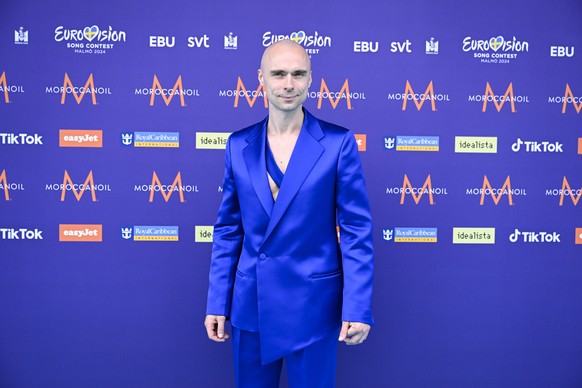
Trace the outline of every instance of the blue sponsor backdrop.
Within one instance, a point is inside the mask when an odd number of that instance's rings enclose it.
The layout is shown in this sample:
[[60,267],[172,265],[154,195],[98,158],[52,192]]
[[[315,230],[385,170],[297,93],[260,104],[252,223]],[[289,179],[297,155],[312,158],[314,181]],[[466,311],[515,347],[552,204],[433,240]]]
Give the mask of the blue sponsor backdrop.
[[582,147],[581,4],[575,0],[554,2],[334,2],[299,3],[217,2],[97,2],[4,1],[0,12],[0,387],[155,387],[232,386],[230,346],[210,343],[203,327],[210,248],[208,228],[214,222],[221,195],[224,135],[264,118],[267,111],[255,76],[264,47],[284,35],[300,41],[312,55],[313,81],[306,107],[318,117],[349,127],[358,135],[374,216],[376,263],[375,311],[377,323],[365,345],[339,349],[338,387],[578,387],[582,385],[582,228],[580,195],[582,186]]

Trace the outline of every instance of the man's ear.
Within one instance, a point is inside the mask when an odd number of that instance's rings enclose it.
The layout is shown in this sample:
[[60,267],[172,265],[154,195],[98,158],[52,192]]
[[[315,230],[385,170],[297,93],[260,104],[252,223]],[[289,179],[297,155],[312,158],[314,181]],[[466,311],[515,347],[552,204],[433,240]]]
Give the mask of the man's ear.
[[261,69],[258,69],[258,79],[259,81],[261,86],[265,86],[264,85],[263,75]]

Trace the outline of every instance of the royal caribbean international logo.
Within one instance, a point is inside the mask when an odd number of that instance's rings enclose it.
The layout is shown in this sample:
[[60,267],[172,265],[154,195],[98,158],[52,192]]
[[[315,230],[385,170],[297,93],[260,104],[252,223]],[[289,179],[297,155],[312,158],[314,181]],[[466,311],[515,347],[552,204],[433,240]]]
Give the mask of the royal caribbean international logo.
[[135,226],[121,227],[121,237],[126,240],[141,241],[179,241],[179,226],[139,226]]
[[145,148],[179,148],[180,142],[180,134],[177,132],[128,132],[121,134],[121,141],[124,146],[131,146]]
[[11,201],[12,199],[10,193],[13,191],[25,191],[23,183],[17,182],[12,181],[8,179],[7,175],[6,170],[2,170],[0,174],[0,198],[4,198],[5,201]]
[[278,35],[274,34],[270,31],[265,32],[263,35],[262,43],[265,48],[276,42],[282,40],[291,40],[303,46],[305,49],[308,55],[319,54],[320,49],[326,47],[331,47],[332,43],[332,37],[321,35],[316,31],[311,35],[302,30],[287,34],[282,34]]
[[[402,101],[402,110],[407,110],[408,108],[409,102],[412,102],[415,108],[419,111],[428,100],[432,111],[437,111],[436,102],[450,102],[449,94],[435,93],[433,81],[431,80],[422,94],[414,91],[411,82],[407,79],[404,89],[404,93],[388,93],[388,101],[395,101],[399,102]],[[414,86],[418,88],[418,85]]]
[[400,195],[400,205],[404,204],[407,195],[411,196],[415,204],[418,205],[423,196],[427,194],[429,205],[435,205],[434,196],[439,195],[448,195],[447,188],[445,187],[433,187],[431,177],[432,176],[428,175],[422,186],[413,186],[413,185],[406,174],[404,176],[402,187],[388,187],[385,193],[388,195]]
[[554,96],[556,97],[550,96],[548,99],[548,103],[554,104],[558,104],[562,105],[562,113],[565,114],[569,104],[571,104],[577,114],[581,112],[582,108],[582,96],[575,96],[569,84],[567,82],[565,89],[564,96]]
[[467,53],[471,53],[473,57],[481,63],[494,64],[501,63],[505,64],[517,59],[519,54],[529,51],[529,43],[526,41],[519,41],[514,35],[512,39],[507,39],[502,36],[495,36],[488,39],[474,39],[470,36],[468,36],[463,39],[462,50]]
[[392,229],[383,229],[383,239],[388,242],[392,241],[396,243],[436,243],[438,239],[437,234],[437,228],[402,227],[396,227]]
[[488,103],[493,103],[497,113],[501,111],[505,103],[509,102],[510,108],[512,113],[517,112],[515,103],[529,103],[529,96],[525,95],[518,95],[514,94],[513,83],[510,83],[503,95],[499,94],[495,94],[489,82],[487,82],[485,88],[485,93],[476,95],[468,95],[468,102],[477,102],[482,103],[482,112],[487,112]]
[[0,101],[2,101],[7,104],[12,102],[10,98],[10,94],[15,93],[24,93],[24,89],[22,85],[18,85],[10,83],[6,80],[8,79],[5,70],[0,75],[0,96],[2,96],[3,94],[3,98],[0,97]]
[[[200,97],[199,89],[184,88],[181,74],[178,77],[172,88],[163,87],[158,77],[154,73],[152,87],[150,88],[136,88],[134,93],[137,95],[143,95],[150,96],[150,100],[149,105],[153,107],[157,96],[161,97],[166,106],[169,106],[175,96],[178,96],[181,108],[186,106],[185,97]],[[164,85],[166,85],[167,80],[164,80]]]
[[545,194],[547,196],[559,197],[559,206],[564,206],[565,202],[567,203],[566,198],[571,199],[573,206],[577,206],[579,201],[582,196],[582,184],[578,185],[572,185],[567,177],[563,176],[562,184],[560,188],[552,188],[546,189]]
[[439,136],[393,136],[393,137],[384,137],[384,146],[386,150],[407,151],[420,151],[439,152]]
[[104,54],[113,49],[126,42],[126,31],[116,30],[111,26],[104,28],[95,25],[78,28],[74,28],[70,29],[63,26],[56,27],[55,31],[54,40],[64,45],[68,49],[77,54]]

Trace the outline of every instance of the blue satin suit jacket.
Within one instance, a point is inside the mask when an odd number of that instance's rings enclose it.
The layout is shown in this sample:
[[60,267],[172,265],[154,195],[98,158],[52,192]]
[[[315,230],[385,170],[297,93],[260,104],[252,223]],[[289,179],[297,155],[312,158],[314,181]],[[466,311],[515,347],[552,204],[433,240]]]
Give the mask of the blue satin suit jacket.
[[[223,198],[214,229],[207,309],[207,314],[228,316],[236,328],[260,333],[262,363],[266,364],[311,344],[339,329],[342,320],[372,324],[371,301],[373,282],[373,252],[371,215],[354,134],[346,129],[317,119],[304,109],[305,118],[276,200],[274,202],[267,178],[265,149],[267,119],[232,134],[226,146]],[[336,225],[341,229],[339,243]]]

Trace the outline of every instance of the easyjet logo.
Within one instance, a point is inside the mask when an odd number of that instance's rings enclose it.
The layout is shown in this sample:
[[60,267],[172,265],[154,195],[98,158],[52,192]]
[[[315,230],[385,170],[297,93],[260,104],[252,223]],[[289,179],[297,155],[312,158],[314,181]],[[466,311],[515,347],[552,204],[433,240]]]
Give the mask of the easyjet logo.
[[71,130],[61,129],[59,132],[59,147],[86,147],[101,148],[103,144],[102,137],[102,130]]
[[102,242],[102,224],[59,224],[59,241],[64,242]]

